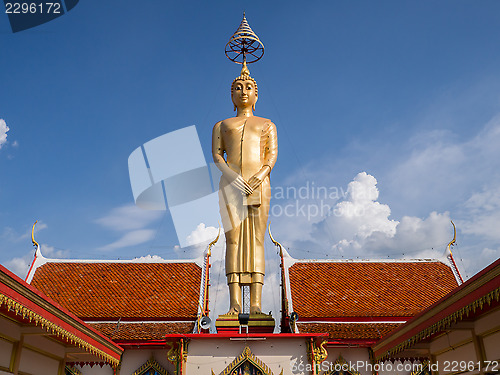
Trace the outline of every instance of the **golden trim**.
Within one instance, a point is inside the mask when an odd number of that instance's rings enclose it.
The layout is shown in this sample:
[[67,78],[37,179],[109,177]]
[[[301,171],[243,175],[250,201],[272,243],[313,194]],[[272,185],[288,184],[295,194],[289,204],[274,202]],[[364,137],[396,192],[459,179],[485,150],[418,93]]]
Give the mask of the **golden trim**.
[[0,340],[5,340],[3,341],[9,342],[13,344],[17,342],[18,340],[19,342],[19,340],[9,336],[3,335],[5,334],[0,333]]
[[34,312],[15,300],[0,293],[0,307],[5,304],[8,310],[15,312],[17,315],[21,315],[23,319],[27,319],[31,322],[34,321],[35,325],[45,329],[49,334],[57,336],[80,348],[83,348],[90,353],[107,362],[111,363],[113,367],[116,367],[120,361],[101,350],[96,348],[82,339],[55,324]]
[[145,375],[147,370],[152,369],[153,369],[161,375],[168,375],[168,371],[162,367],[160,363],[157,362],[153,356],[150,356],[152,357],[132,374],[133,375]]
[[[266,321],[253,321],[249,320],[248,325],[250,327],[274,327],[275,325],[275,321],[270,321],[272,320]],[[216,327],[239,327],[240,325],[238,320],[229,321],[217,320],[216,323]]]
[[[178,351],[179,350],[175,349],[176,343],[174,342],[170,342],[171,346],[170,350],[167,353],[167,360],[172,364],[175,366],[177,364],[178,358]],[[167,344],[168,346],[168,343]]]
[[273,375],[273,374],[269,367],[263,362],[259,359],[253,354],[248,346],[246,346],[241,354],[232,361],[219,375],[230,375],[232,372],[234,370],[245,362],[249,362],[256,367],[261,371],[263,375]]
[[312,354],[314,361],[318,364],[319,364],[326,360],[328,353],[325,347],[327,340],[323,340],[318,347],[314,341],[312,344],[312,348],[313,352]]

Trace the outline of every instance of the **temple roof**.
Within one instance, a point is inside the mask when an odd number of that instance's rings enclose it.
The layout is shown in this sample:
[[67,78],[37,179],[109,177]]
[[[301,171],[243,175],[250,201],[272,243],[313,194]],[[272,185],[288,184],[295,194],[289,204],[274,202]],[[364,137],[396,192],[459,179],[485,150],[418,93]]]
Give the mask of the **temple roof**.
[[128,262],[91,262],[65,261],[52,262],[48,261],[35,270],[31,284],[78,316],[86,321],[145,320],[194,321],[197,316],[202,270],[195,262],[172,262],[150,263]]
[[298,313],[301,320],[306,319],[358,317],[411,317],[429,306],[459,285],[450,267],[438,261],[323,261],[308,262],[296,261],[288,270],[290,283],[291,297],[294,311]]
[[402,325],[404,323],[302,323],[298,322],[297,325],[300,332],[307,333],[328,333],[330,338],[334,339],[349,340],[363,340],[378,339]]
[[188,334],[193,332],[195,322],[146,322],[136,323],[122,322],[120,323],[89,323],[90,326],[99,331],[111,339],[122,343],[131,341],[144,340],[163,340],[167,334]]
[[334,342],[368,347],[390,332],[398,328],[412,317],[428,307],[458,286],[457,280],[450,266],[439,260],[424,259],[400,260],[296,260],[284,251],[286,290],[288,305],[288,313],[295,312],[300,316],[296,326],[296,332],[305,333],[328,333],[330,342]]

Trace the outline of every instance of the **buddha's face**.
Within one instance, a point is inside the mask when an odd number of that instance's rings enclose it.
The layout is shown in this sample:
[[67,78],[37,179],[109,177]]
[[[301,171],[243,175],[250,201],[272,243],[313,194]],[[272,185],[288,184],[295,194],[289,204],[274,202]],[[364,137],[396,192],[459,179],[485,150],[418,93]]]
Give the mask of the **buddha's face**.
[[232,100],[234,104],[237,108],[243,108],[252,107],[256,103],[257,99],[257,94],[255,84],[252,80],[237,80],[233,85],[232,96]]

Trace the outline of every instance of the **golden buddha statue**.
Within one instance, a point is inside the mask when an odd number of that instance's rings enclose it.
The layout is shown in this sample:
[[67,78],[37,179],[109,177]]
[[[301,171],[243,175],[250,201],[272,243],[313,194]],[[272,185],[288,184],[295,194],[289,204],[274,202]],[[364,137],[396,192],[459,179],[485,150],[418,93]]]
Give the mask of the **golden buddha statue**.
[[265,269],[264,240],[270,205],[271,191],[269,175],[277,159],[277,134],[275,125],[268,119],[252,115],[258,98],[257,82],[251,77],[245,61],[240,75],[231,84],[231,96],[237,116],[226,119],[215,124],[212,135],[212,153],[214,162],[222,173],[219,185],[219,204],[226,240],[226,251],[225,266],[230,295],[230,308],[228,314],[237,314],[242,312],[242,286],[250,285],[250,314],[261,314],[261,300]]

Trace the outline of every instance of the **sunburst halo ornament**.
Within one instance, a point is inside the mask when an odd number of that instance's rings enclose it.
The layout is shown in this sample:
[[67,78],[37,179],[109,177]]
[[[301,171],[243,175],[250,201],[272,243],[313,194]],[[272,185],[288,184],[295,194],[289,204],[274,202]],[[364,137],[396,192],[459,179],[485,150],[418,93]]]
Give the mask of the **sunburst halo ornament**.
[[[246,65],[257,61],[261,59],[264,53],[264,45],[250,27],[245,17],[245,13],[243,13],[243,19],[237,30],[231,37],[225,48],[225,53],[228,58],[235,63],[242,64],[247,71]],[[243,76],[243,69],[242,74]]]

